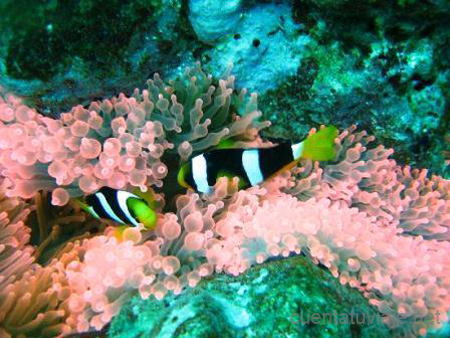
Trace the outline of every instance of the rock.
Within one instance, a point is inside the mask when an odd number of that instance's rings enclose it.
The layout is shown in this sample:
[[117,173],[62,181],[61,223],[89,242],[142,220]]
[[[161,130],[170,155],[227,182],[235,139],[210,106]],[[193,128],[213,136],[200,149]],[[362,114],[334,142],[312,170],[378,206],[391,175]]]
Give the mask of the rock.
[[189,0],[189,18],[196,34],[199,39],[205,42],[212,42],[228,34],[233,32],[242,17],[241,6],[241,0],[220,1],[212,0]]
[[[330,336],[349,337],[353,336],[376,337],[387,333],[387,328],[382,324],[376,322],[381,320],[376,311],[358,291],[347,286],[343,286],[325,269],[315,265],[305,256],[297,256],[284,259],[275,260],[255,267],[237,278],[221,274],[202,282],[194,288],[183,291],[180,296],[167,296],[162,302],[155,299],[142,300],[139,296],[133,298],[113,321],[107,335],[117,337],[250,337],[280,337],[293,336],[316,337],[325,335]],[[351,314],[352,309],[358,316],[360,323],[365,320],[365,324],[356,324],[356,314],[352,325]],[[368,322],[370,318],[375,319],[371,326]],[[338,323],[334,323],[334,312]]]
[[240,88],[247,88],[250,92],[257,91],[259,95],[270,89],[276,88],[290,76],[295,75],[301,61],[306,46],[311,39],[305,34],[301,34],[302,25],[294,23],[292,16],[292,8],[287,3],[277,4],[272,3],[257,5],[246,10],[243,18],[233,32],[235,34],[229,34],[216,43],[211,50],[206,51],[207,59],[212,60],[209,64],[213,74],[218,78],[231,62],[234,66],[232,71],[236,78],[236,85]]

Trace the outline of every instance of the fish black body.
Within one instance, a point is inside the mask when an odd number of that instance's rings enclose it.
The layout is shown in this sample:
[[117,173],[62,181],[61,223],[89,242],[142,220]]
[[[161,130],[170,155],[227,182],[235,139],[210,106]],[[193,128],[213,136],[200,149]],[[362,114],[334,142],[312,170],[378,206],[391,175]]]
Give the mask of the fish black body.
[[267,148],[236,148],[214,149],[192,157],[182,165],[178,174],[178,181],[181,186],[205,193],[209,193],[220,177],[239,177],[239,187],[244,189],[262,182],[283,170],[290,168],[303,158],[308,158],[314,160],[329,160],[335,157],[334,140],[337,136],[337,128],[327,127],[312,135],[302,142],[294,144],[288,140],[283,140],[273,147]]
[[[244,189],[259,184],[280,172],[294,166],[300,159],[305,158],[316,160],[332,160],[335,156],[334,140],[337,136],[337,129],[333,126],[324,128],[310,136],[302,142],[294,144],[288,140],[283,140],[274,146],[267,148],[233,148],[233,147],[213,149],[194,156],[181,165],[177,178],[178,184],[185,188],[190,188],[202,193],[210,193],[220,177],[239,178],[238,189]],[[114,189],[107,187],[103,187],[97,192],[79,201],[84,210],[99,218],[109,219],[123,225],[129,224],[137,226],[141,223],[148,229],[152,229],[156,226],[157,220],[156,212],[152,208],[151,203],[148,197],[142,198],[146,194],[141,192],[133,193]]]
[[156,214],[144,199],[134,194],[127,191],[118,190],[107,187],[102,187],[100,190],[93,194],[87,196],[82,200],[78,200],[83,209],[91,214],[96,218],[109,219],[123,225],[128,225],[128,224],[136,226],[141,223],[147,228],[152,229],[156,224]]
[[[240,186],[244,189],[261,182],[273,175],[283,167],[294,161],[291,146],[291,142],[285,142],[274,147],[269,148],[231,149],[215,149],[193,158],[189,161],[192,168],[186,175],[186,183],[196,190],[203,192],[208,190],[204,184],[206,179],[207,185],[210,187],[214,186],[218,179],[223,176],[231,177],[235,176],[240,178],[241,182]],[[204,170],[204,163],[206,163],[206,170]]]

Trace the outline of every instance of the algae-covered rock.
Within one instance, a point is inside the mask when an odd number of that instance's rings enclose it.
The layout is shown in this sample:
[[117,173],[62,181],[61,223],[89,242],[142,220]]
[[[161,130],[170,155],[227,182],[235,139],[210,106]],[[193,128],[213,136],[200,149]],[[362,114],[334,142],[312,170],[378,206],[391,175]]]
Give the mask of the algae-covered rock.
[[122,91],[131,91],[137,86],[142,86],[152,73],[177,66],[180,62],[176,54],[184,48],[182,34],[181,2],[174,0],[128,0],[36,1],[16,1],[6,0],[0,2],[0,85],[8,90],[30,99],[30,102],[44,110],[58,111],[70,109],[72,105],[82,103],[96,97],[103,97]]
[[233,0],[225,2],[220,2],[212,0],[189,0],[189,18],[195,32],[199,39],[206,42],[210,42],[220,38],[233,31],[242,17],[241,8],[241,0]]
[[260,94],[277,87],[281,84],[290,76],[294,75],[301,61],[304,50],[309,41],[309,37],[301,32],[302,26],[294,22],[291,14],[292,8],[284,2],[258,5],[246,10],[239,24],[209,50],[205,51],[203,58],[210,61],[209,65],[213,74],[217,77],[232,63],[233,67],[233,73],[236,77],[236,86],[240,88],[246,88],[251,92],[256,91]]
[[[273,261],[255,267],[238,277],[234,277],[221,274],[202,282],[194,288],[186,290],[179,296],[168,296],[160,302],[155,299],[142,300],[139,296],[133,298],[113,321],[107,336],[120,337],[294,337],[349,337],[353,336],[378,337],[388,332],[377,312],[358,291],[347,286],[343,286],[327,270],[315,265],[305,256],[297,256]],[[369,326],[369,319],[374,321]]]
[[298,33],[308,35],[308,42],[302,51],[296,74],[287,78],[279,86],[260,95],[259,105],[263,108],[263,117],[272,120],[273,126],[270,136],[302,139],[311,127],[323,124],[333,124],[342,129],[354,123],[376,136],[379,142],[396,150],[394,156],[398,163],[420,168],[428,168],[431,173],[449,177],[450,169],[442,154],[447,154],[450,145],[444,136],[449,127],[448,101],[449,93],[449,58],[447,45],[449,40],[449,26],[441,23],[447,22],[450,11],[449,2],[435,1],[425,2],[400,0],[396,1],[375,0],[365,1],[294,0],[292,8],[292,14],[295,22],[304,28]]

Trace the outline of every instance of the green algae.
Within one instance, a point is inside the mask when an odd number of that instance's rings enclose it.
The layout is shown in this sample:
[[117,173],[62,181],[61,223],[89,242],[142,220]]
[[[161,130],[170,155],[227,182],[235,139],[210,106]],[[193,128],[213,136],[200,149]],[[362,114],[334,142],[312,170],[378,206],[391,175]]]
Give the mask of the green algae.
[[[362,323],[362,315],[372,318],[377,317],[377,312],[357,290],[341,285],[338,280],[332,276],[328,270],[314,264],[305,256],[296,256],[285,259],[274,260],[252,268],[245,273],[237,277],[220,274],[206,280],[202,280],[195,288],[186,290],[179,296],[168,295],[161,302],[154,299],[144,300],[137,296],[124,306],[119,315],[113,320],[108,332],[108,336],[117,337],[295,337],[351,337],[355,336],[380,337],[389,333],[383,323]],[[320,315],[328,313],[338,315],[347,314],[350,318],[352,310],[360,316],[359,325],[355,319],[336,323],[325,316],[318,320],[317,316],[312,318],[313,313]]]

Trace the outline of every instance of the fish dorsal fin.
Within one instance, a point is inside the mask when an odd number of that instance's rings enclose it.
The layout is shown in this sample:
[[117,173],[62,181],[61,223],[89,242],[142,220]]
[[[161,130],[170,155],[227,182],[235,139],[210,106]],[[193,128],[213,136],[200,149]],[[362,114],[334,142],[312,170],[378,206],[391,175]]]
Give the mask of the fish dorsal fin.
[[276,145],[285,144],[290,144],[291,142],[290,140],[282,138],[268,137],[264,138],[268,141],[272,142],[276,147]]
[[220,141],[214,149],[228,149],[233,148],[235,141],[231,140],[233,139],[227,138],[229,139],[224,139]]

